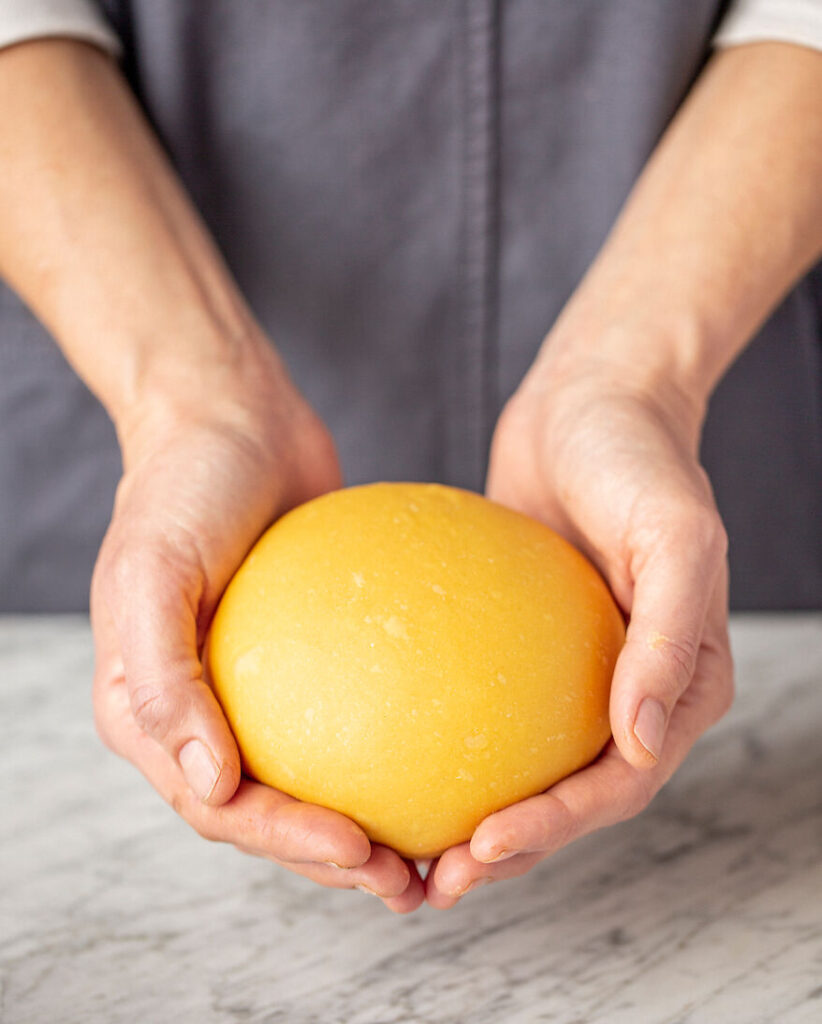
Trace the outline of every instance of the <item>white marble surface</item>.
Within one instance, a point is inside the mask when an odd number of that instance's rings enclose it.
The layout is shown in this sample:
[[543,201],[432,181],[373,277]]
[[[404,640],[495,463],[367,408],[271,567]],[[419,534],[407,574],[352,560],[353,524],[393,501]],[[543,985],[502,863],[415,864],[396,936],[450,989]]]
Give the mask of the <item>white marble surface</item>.
[[93,733],[89,696],[92,651],[85,621],[61,618],[0,620],[0,771],[0,1019],[6,1024],[73,1022],[85,1024],[234,1024],[462,1024],[554,1022],[561,1024],[806,1024],[822,1022],[822,615],[737,618],[733,627],[739,694],[731,715],[700,743],[684,768],[641,818],[582,841],[522,879],[482,889],[445,914],[427,908],[400,919],[360,892],[332,892],[197,837],[160,801],[132,768],[106,752]]

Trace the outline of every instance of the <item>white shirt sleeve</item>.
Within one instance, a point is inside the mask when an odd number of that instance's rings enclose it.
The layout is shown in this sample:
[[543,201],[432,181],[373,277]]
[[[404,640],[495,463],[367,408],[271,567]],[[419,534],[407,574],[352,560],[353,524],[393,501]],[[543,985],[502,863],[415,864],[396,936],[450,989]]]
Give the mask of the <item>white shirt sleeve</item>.
[[735,0],[720,25],[713,41],[714,46],[723,47],[763,41],[776,41],[794,43],[822,50],[822,0]]
[[47,37],[67,37],[82,40],[98,46],[116,57],[121,55],[122,47],[119,39],[98,5],[92,0],[0,0],[0,47],[6,46],[32,39]]

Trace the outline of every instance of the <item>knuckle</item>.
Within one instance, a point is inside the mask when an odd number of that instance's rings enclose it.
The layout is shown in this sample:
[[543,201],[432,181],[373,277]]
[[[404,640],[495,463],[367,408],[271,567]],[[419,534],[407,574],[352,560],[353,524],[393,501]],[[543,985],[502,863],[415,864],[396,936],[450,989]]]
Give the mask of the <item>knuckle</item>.
[[300,812],[300,805],[292,804],[287,804],[274,812],[265,824],[264,833],[266,846],[272,850],[289,851],[293,854],[295,850],[306,848],[310,843],[312,831]]
[[669,709],[675,704],[692,680],[700,648],[700,641],[691,635],[683,633],[673,638],[655,631],[651,631],[643,635],[630,635],[628,641],[643,660],[650,654],[655,660],[655,681],[653,687],[655,693]]
[[182,539],[176,540],[173,555],[157,545],[157,538],[143,531],[139,532],[132,531],[127,540],[113,542],[111,550],[106,554],[104,563],[110,591],[122,600],[127,600],[136,593],[142,596],[153,590],[158,580],[171,576],[187,579],[191,569],[191,557],[185,549]]
[[679,696],[683,687],[689,683],[693,675],[699,648],[699,642],[692,637],[685,634],[675,638],[665,637],[660,646],[664,657],[671,670],[676,686],[676,692],[672,695],[674,699]]
[[136,688],[131,695],[131,708],[136,723],[143,732],[161,742],[169,736],[177,718],[175,703],[166,689],[147,684]]
[[679,534],[677,544],[687,543],[692,549],[700,553],[702,557],[717,564],[726,556],[728,544],[727,533],[716,509],[708,505],[699,504],[690,510],[687,520]]
[[556,803],[558,810],[557,821],[553,825],[549,845],[564,846],[570,843],[582,831],[579,819],[564,800],[557,799]]
[[714,504],[693,499],[687,499],[672,507],[670,503],[660,504],[655,501],[653,507],[646,510],[647,524],[642,547],[651,547],[664,553],[667,558],[680,556],[685,551],[703,561],[718,565],[727,554],[728,542],[727,532]]

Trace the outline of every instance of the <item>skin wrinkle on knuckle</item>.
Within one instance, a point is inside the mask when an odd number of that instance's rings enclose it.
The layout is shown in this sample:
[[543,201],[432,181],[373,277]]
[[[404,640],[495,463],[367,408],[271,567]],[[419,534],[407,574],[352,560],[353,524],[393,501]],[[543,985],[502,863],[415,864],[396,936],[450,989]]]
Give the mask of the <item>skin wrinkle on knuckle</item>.
[[[687,640],[675,640],[652,629],[641,636],[630,632],[626,638],[625,651],[630,654],[633,650],[636,663],[653,667],[652,693],[643,694],[661,699],[669,714],[692,681],[698,657],[698,646]],[[632,734],[638,707],[629,701],[625,714],[624,728]],[[649,655],[653,661],[648,661]]]
[[100,575],[101,587],[118,619],[122,619],[122,612],[131,610],[136,602],[148,600],[167,592],[166,588],[171,584],[176,592],[181,591],[187,595],[197,590],[205,574],[201,556],[196,546],[184,531],[164,531],[162,522],[151,529],[144,525],[138,534],[129,529],[125,537],[113,536],[107,543],[109,549],[101,559]]
[[646,638],[645,643],[652,651],[658,651],[663,659],[671,669],[674,682],[672,688],[672,693],[667,696],[671,705],[691,681],[695,669],[699,648],[699,641],[684,634],[676,638],[653,631]]
[[284,850],[293,856],[294,849],[301,850],[309,843],[312,837],[312,830],[289,809],[295,805],[288,803],[279,808],[270,818],[266,818],[262,827],[262,838],[265,844],[266,848],[278,851],[278,856],[283,856]]
[[131,706],[134,719],[140,730],[160,742],[166,741],[171,734],[180,716],[178,704],[168,690],[147,684],[138,687],[131,694]]
[[[547,850],[558,849],[569,844],[579,831],[580,824],[576,816],[564,801],[556,796],[551,796],[551,808],[555,814],[542,815],[539,822],[540,829],[539,840],[530,848],[538,850]],[[556,821],[555,813],[558,817],[558,825]]]

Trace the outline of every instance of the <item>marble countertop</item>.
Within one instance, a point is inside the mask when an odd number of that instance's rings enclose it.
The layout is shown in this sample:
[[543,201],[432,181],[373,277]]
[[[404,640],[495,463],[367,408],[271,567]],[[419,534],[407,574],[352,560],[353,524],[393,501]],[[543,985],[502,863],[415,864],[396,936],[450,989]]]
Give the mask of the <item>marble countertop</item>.
[[7,1024],[165,1024],[401,1024],[531,1024],[536,1021],[563,1024],[802,1024],[822,1021],[822,617],[818,615],[737,617],[732,628],[739,693],[732,713],[698,745],[684,767],[642,816],[566,849],[522,879],[478,890],[450,912],[423,910],[398,918],[366,894],[324,890],[268,864],[200,839],[155,795],[134,769],[105,751],[93,732],[89,695],[92,658],[88,625],[79,618],[0,619],[0,693],[2,800],[0,819],[0,1019]]

